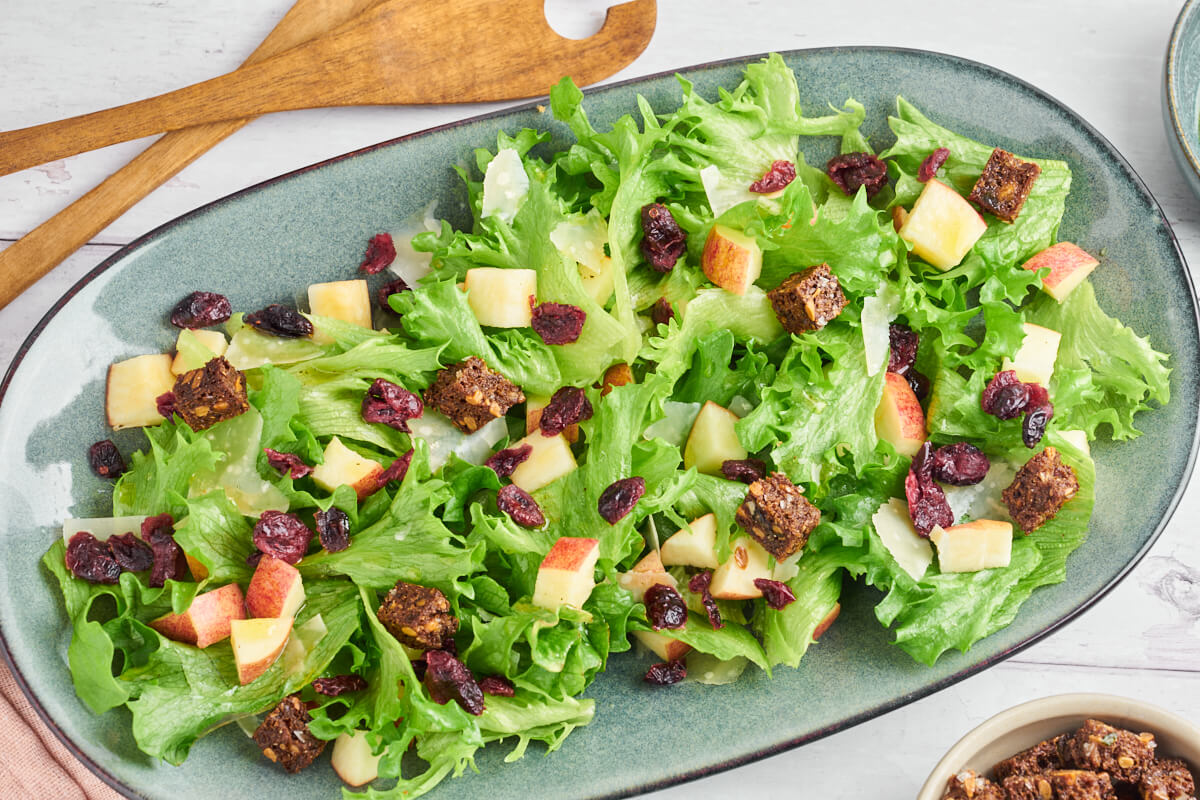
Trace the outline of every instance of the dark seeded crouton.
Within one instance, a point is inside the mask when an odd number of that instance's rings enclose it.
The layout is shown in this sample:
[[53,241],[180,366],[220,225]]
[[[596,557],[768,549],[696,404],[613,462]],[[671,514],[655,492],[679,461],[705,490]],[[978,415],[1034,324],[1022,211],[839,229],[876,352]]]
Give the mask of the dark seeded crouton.
[[781,324],[789,333],[798,334],[821,329],[841,312],[848,302],[837,280],[826,263],[793,274],[767,294],[775,313]]
[[1057,449],[1047,446],[1018,470],[1012,484],[1004,490],[1002,497],[1011,515],[1021,529],[1027,533],[1034,531],[1055,515],[1078,492],[1079,484],[1073,468],[1063,463]]
[[972,189],[968,199],[1006,223],[1011,223],[1016,220],[1040,172],[1040,166],[1020,159],[1008,152],[996,147],[992,153],[980,177]]
[[1113,795],[1113,784],[1108,774],[1079,770],[1056,770],[1046,774],[1052,789],[1052,795],[1055,800],[1110,800]]
[[1061,741],[1060,754],[1065,765],[1079,769],[1107,772],[1115,782],[1137,783],[1144,771],[1154,760],[1155,741],[1153,735],[1148,733],[1136,734],[1130,731],[1118,729],[1098,720],[1087,720],[1079,730]]
[[268,759],[277,763],[290,773],[295,773],[308,766],[323,752],[326,742],[313,736],[308,727],[311,717],[304,703],[295,695],[290,695],[282,700],[264,719],[253,735],[253,739]]
[[1001,784],[1007,800],[1050,800],[1054,795],[1048,778],[1042,775],[1012,775],[1002,780]]
[[1195,800],[1195,783],[1194,778],[1187,764],[1182,761],[1165,759],[1156,761],[1145,768],[1138,785],[1138,792],[1141,800]]
[[422,650],[442,649],[458,630],[459,622],[453,615],[449,601],[439,589],[398,581],[384,598],[377,612],[378,618],[393,636],[405,645]]
[[736,512],[736,522],[754,538],[764,549],[778,560],[786,559],[803,548],[811,532],[820,521],[820,512],[783,473],[777,472],[750,484],[746,498]]
[[1059,753],[1059,743],[1065,737],[1061,736],[1040,743],[996,764],[992,771],[996,779],[1002,781],[1011,776],[1028,776],[1039,775],[1048,771],[1059,769],[1063,766]]
[[177,378],[172,391],[175,396],[175,409],[189,426],[197,431],[206,429],[222,421],[238,416],[247,411],[249,407],[244,374],[231,365],[224,357],[217,357],[207,362],[203,367],[184,373]]
[[950,778],[942,800],[1007,800],[1001,787],[969,770],[964,770]]
[[502,416],[514,405],[526,400],[522,390],[502,375],[490,369],[485,362],[472,355],[465,360],[440,370],[434,382],[424,393],[424,400],[449,418],[454,425],[465,433],[472,433],[493,420]]

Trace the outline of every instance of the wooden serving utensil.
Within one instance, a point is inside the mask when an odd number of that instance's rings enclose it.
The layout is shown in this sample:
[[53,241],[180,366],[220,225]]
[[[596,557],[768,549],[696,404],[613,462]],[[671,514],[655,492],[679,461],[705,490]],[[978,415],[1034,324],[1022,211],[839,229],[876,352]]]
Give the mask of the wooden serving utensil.
[[0,134],[0,174],[7,174],[45,162],[143,136],[221,120],[234,120],[275,111],[349,105],[433,104],[504,100],[542,95],[563,75],[571,75],[580,86],[593,83],[629,64],[648,44],[656,22],[656,0],[635,0],[609,8],[602,30],[588,39],[572,40],[556,34],[544,17],[544,0],[382,0],[337,30],[268,59],[208,81],[145,100],[57,122]]
[[[0,253],[0,308],[5,307],[25,290],[157,187],[215,145],[248,123],[249,118],[205,124],[169,133],[156,141],[127,164],[69,206],[8,247]],[[335,29],[381,0],[297,0],[292,7],[245,63],[254,64]]]

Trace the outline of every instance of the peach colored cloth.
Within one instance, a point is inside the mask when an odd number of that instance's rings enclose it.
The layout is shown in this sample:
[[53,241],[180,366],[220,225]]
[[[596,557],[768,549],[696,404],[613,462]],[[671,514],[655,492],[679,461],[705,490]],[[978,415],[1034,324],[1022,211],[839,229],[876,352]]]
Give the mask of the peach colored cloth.
[[28,702],[6,665],[0,662],[0,799],[9,800],[119,800],[121,796],[102,782],[71,754],[42,722]]

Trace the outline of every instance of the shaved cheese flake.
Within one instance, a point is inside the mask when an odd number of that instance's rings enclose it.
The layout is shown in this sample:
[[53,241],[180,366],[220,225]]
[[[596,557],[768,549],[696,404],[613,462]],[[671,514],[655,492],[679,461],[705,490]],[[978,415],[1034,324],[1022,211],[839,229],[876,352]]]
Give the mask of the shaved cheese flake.
[[560,253],[578,263],[582,274],[586,277],[598,276],[605,271],[605,255],[604,248],[608,241],[608,226],[599,212],[594,209],[586,215],[574,215],[570,218],[559,223],[551,232],[550,239]]
[[933,561],[933,550],[928,540],[920,537],[913,526],[905,502],[896,498],[891,498],[872,516],[872,522],[876,531],[884,545],[904,571],[914,580],[919,581]]
[[867,372],[868,376],[874,376],[886,365],[889,355],[889,325],[896,317],[900,304],[900,297],[892,286],[888,285],[881,288],[877,294],[864,299],[861,314],[861,324]]
[[483,182],[483,193],[481,205],[481,215],[485,217],[494,216],[508,224],[512,223],[529,188],[529,179],[517,150],[509,149],[501,149],[488,165]]

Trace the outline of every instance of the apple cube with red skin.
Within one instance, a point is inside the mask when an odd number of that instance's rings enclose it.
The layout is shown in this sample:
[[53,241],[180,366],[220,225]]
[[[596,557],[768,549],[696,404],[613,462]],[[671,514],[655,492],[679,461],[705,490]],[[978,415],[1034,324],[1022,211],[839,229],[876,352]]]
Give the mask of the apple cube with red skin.
[[254,681],[270,668],[285,648],[293,626],[294,619],[290,617],[277,618],[239,619],[230,623],[230,637],[240,685],[246,685]]
[[730,543],[731,557],[714,570],[710,588],[713,598],[736,600],[752,599],[763,596],[761,590],[753,584],[755,579],[771,579],[772,571],[769,565],[770,556],[757,542],[748,537],[742,537]]
[[762,273],[762,251],[756,240],[752,237],[723,225],[716,224],[710,229],[701,257],[701,266],[706,277],[713,283],[726,290],[742,296]]
[[258,564],[246,591],[245,599],[246,609],[251,618],[293,617],[305,601],[305,593],[300,572],[293,565],[269,555],[263,555]]
[[379,762],[382,756],[373,754],[365,731],[355,730],[352,734],[342,733],[335,739],[331,759],[331,765],[339,777],[351,787],[359,787],[371,782],[379,777]]
[[887,371],[881,398],[875,414],[875,426],[878,437],[890,443],[898,453],[911,458],[919,451],[926,439],[926,418],[920,403],[904,376]]
[[148,625],[168,638],[203,648],[230,637],[232,624],[245,618],[244,599],[240,588],[235,582],[196,596],[187,610],[180,614],[171,613],[151,621]]
[[683,642],[655,631],[640,631],[632,631],[635,638],[664,661],[671,661],[681,658],[690,651],[691,646]]
[[595,586],[594,570],[599,556],[599,541],[593,538],[573,537],[562,537],[555,542],[543,560],[538,570],[532,604],[555,612],[563,605],[581,608],[590,595]]
[[691,521],[688,528],[681,529],[669,538],[661,547],[661,556],[663,564],[691,566],[707,569],[716,569],[719,565],[715,552],[717,527],[717,522],[715,514],[710,513]]
[[1060,303],[1079,285],[1083,282],[1098,265],[1099,261],[1081,248],[1070,242],[1063,241],[1055,244],[1037,253],[1022,265],[1024,269],[1035,271],[1048,267],[1051,271],[1043,278],[1042,289]]
[[323,462],[314,468],[311,477],[318,486],[331,492],[342,484],[351,486],[360,500],[368,496],[378,489],[378,477],[384,472],[384,468],[380,463],[362,456],[347,447],[335,435],[324,450]]
[[1006,567],[1010,564],[1013,533],[1013,525],[1008,522],[985,519],[978,519],[970,522],[945,528],[936,525],[930,533],[930,538],[937,547],[939,566],[941,573],[974,572],[985,569]]
[[674,577],[666,571],[658,551],[652,551],[635,564],[632,570],[621,575],[618,580],[619,585],[631,592],[637,602],[641,602],[646,591],[655,584],[663,584],[677,589],[678,583]]
[[577,464],[564,433],[549,437],[545,436],[538,430],[509,446],[517,449],[528,443],[532,450],[528,458],[517,466],[511,476],[512,483],[530,493],[550,484],[577,468]]
[[815,643],[832,625],[836,620],[840,613],[840,603],[835,603],[832,609],[822,621],[817,625],[812,634],[812,638]]
[[900,237],[911,244],[913,253],[939,270],[946,271],[958,265],[987,229],[987,223],[967,200],[950,187],[935,179],[926,182],[924,189],[905,218],[898,231]]

